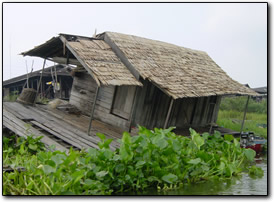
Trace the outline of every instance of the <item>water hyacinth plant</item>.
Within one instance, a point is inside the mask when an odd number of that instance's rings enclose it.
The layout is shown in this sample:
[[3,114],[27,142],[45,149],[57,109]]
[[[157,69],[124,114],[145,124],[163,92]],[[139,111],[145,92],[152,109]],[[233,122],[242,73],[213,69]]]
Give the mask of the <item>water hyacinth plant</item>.
[[[69,153],[57,151],[46,151],[40,148],[39,141],[34,141],[30,144],[25,142],[25,145],[33,145],[30,147],[16,147],[10,152],[13,141],[4,139],[4,147],[3,156],[4,164],[14,168],[14,172],[3,172],[3,195],[67,195],[71,194],[76,195],[103,195],[116,194],[121,192],[143,190],[148,188],[163,189],[167,189],[179,187],[185,184],[194,183],[200,181],[214,179],[227,179],[240,174],[244,171],[248,172],[253,175],[257,174],[261,176],[260,168],[256,167],[251,163],[254,161],[255,154],[254,150],[241,148],[239,141],[230,135],[221,136],[217,131],[212,135],[205,133],[201,135],[190,129],[191,138],[179,136],[171,131],[175,128],[150,130],[140,126],[138,135],[131,137],[129,133],[125,132],[120,140],[120,148],[115,151],[110,150],[109,145],[112,140],[107,138],[102,134],[97,134],[101,141],[98,145],[100,149],[91,148],[86,151],[77,151],[70,149]],[[22,172],[15,169],[19,166],[23,166],[26,170]],[[27,142],[34,138],[28,138]]]

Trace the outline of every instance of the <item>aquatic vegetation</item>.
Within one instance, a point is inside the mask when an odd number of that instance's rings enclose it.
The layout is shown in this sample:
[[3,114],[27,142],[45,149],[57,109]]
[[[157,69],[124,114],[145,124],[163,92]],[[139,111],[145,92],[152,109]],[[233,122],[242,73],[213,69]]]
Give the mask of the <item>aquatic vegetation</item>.
[[[112,140],[106,139],[104,135],[99,133],[97,135],[101,140],[98,145],[100,149],[89,148],[87,151],[76,151],[72,149],[67,153],[58,151],[45,151],[39,142],[39,138],[35,139],[30,137],[15,147],[13,145],[16,140],[8,138],[4,139],[3,154],[3,159],[4,165],[8,165],[15,170],[12,172],[3,172],[3,194],[6,195],[67,195],[71,194],[76,195],[101,195],[116,194],[120,192],[142,190],[149,188],[162,189],[169,189],[179,187],[185,184],[214,179],[227,179],[240,174],[246,170],[254,175],[261,174],[258,168],[253,165],[255,154],[254,150],[241,148],[239,141],[230,135],[221,136],[217,131],[212,135],[205,133],[201,135],[190,129],[191,138],[179,136],[171,131],[175,128],[150,130],[140,126],[138,136],[131,136],[126,131],[120,140],[120,148],[115,151],[110,150],[109,146]],[[27,170],[21,172],[15,168],[22,166]]]

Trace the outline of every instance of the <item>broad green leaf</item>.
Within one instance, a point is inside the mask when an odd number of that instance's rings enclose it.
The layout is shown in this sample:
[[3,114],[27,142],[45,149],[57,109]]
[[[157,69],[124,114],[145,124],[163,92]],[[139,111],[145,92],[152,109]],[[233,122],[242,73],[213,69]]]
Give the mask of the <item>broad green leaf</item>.
[[116,161],[120,160],[120,155],[115,154],[113,157],[113,160]]
[[108,171],[101,171],[96,173],[96,177],[100,178],[106,176],[108,173]]
[[214,136],[216,139],[220,139],[221,137],[221,133],[218,131],[214,131]]
[[218,167],[219,170],[224,170],[225,166],[225,164],[222,160],[220,164]]
[[168,174],[163,176],[162,177],[161,179],[166,182],[171,184],[172,183],[176,182],[178,178],[177,176],[171,173]]
[[77,183],[82,177],[84,177],[85,170],[82,170],[74,172],[71,176],[73,177],[73,184]]
[[107,139],[104,143],[104,145],[103,143],[104,148],[109,148],[109,143],[110,145],[113,140],[114,139],[112,139]]
[[201,136],[200,138],[200,135],[196,135],[194,138],[194,141],[198,148],[200,149],[201,146],[204,145],[204,140]]
[[19,152],[20,154],[24,154],[25,152],[25,148],[24,147],[26,142],[23,142],[20,146]]
[[147,162],[143,161],[139,161],[136,163],[136,167],[139,167],[145,164]]
[[207,140],[210,135],[210,134],[206,132],[202,134],[203,139],[206,140]]
[[177,127],[169,127],[168,129],[164,129],[163,132],[166,134],[170,133],[170,132],[176,128]]
[[248,149],[244,149],[244,153],[246,157],[249,161],[254,161],[255,155],[256,157],[256,152],[253,150],[249,148]]
[[105,149],[103,152],[105,158],[109,160],[110,159],[112,158],[113,154],[113,152],[109,149]]
[[129,133],[128,132],[124,132],[123,135],[122,139],[122,143],[129,145],[131,144],[131,138]]
[[67,157],[63,154],[57,154],[53,156],[52,155],[51,160],[54,161],[57,166],[63,162],[66,158]]
[[239,142],[235,137],[233,141],[236,148],[239,148],[240,147],[240,143]]
[[197,159],[192,159],[188,161],[189,164],[193,164],[196,165],[200,163],[201,161],[201,159],[199,158],[195,158]]
[[104,134],[100,133],[96,133],[96,134],[102,141],[106,139],[104,138],[106,138]]
[[28,147],[33,150],[36,151],[38,147],[36,146],[38,145],[30,144],[29,143]]
[[160,182],[161,180],[155,176],[149,176],[148,179],[149,182],[151,182],[155,181]]
[[234,140],[234,136],[233,135],[225,134],[224,137],[224,139],[230,142]]
[[172,139],[172,144],[173,150],[177,152],[181,150],[182,148],[182,146],[179,140],[175,139],[173,141]]
[[97,152],[99,152],[94,148],[89,148],[88,150],[88,154],[93,158],[95,158],[97,156]]
[[93,185],[95,181],[90,179],[86,179],[84,182],[84,184],[89,186]]
[[168,145],[168,143],[165,139],[161,138],[162,139],[158,139],[156,142],[156,145],[161,149],[163,149],[167,147]]
[[198,152],[197,153],[197,157],[201,158],[202,160],[206,162],[210,160],[212,157],[210,154],[207,154],[209,153],[202,150]]
[[35,139],[38,141],[39,141],[45,136],[39,136]]
[[43,165],[43,170],[45,174],[55,173],[53,172],[55,172],[55,168],[54,168],[51,166],[47,165]]
[[56,168],[56,163],[52,160],[48,160],[44,163],[54,168],[55,166]]

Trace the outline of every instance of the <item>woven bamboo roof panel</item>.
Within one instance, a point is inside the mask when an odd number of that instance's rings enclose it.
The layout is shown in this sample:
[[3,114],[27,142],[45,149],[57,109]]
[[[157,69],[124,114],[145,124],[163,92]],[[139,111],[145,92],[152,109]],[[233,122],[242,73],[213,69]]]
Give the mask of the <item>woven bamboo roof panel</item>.
[[147,79],[153,83],[175,99],[186,97],[197,97],[219,95],[237,94],[242,95],[257,95],[257,93],[232,79],[212,60],[206,52],[194,50],[167,43],[135,36],[109,32],[104,33],[110,38],[112,42],[116,44],[143,79]]
[[136,85],[143,86],[130,72],[127,68],[120,60],[115,54],[107,43],[101,40],[78,39],[75,41],[67,41],[66,43],[71,47],[90,69],[94,74],[95,77],[104,85]]

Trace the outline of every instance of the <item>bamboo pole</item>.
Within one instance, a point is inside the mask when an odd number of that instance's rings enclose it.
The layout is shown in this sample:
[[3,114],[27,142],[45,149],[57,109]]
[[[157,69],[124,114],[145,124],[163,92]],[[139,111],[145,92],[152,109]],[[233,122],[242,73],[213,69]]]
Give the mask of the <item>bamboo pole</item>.
[[41,83],[44,70],[44,69],[46,62],[46,57],[44,60],[42,71],[40,77],[39,84],[38,82],[37,90],[34,103],[32,104],[35,105],[37,99],[37,95],[38,96]]
[[242,134],[245,121],[246,117],[246,115],[248,104],[250,97],[251,96],[248,96],[247,101],[245,107],[245,109],[243,119],[241,126],[240,134]]
[[87,135],[89,136],[91,128],[93,116],[94,116],[95,107],[98,94],[99,88],[100,88],[98,85],[97,87],[94,100],[93,103],[93,104],[90,117],[88,130]]

